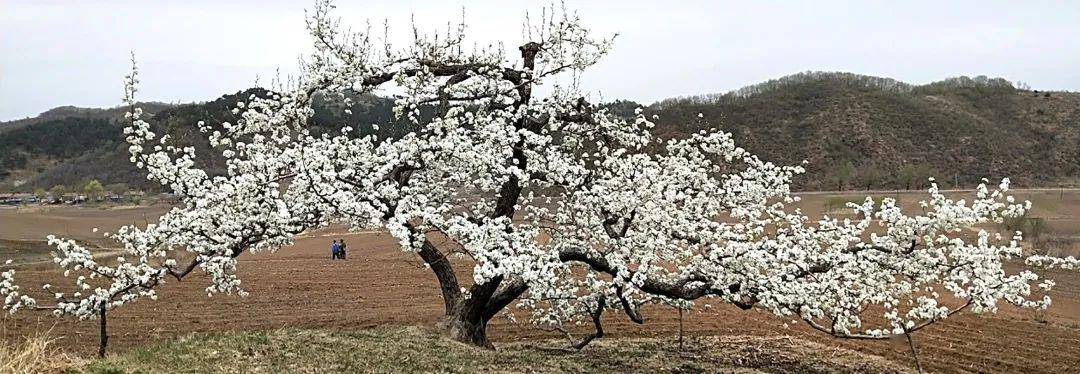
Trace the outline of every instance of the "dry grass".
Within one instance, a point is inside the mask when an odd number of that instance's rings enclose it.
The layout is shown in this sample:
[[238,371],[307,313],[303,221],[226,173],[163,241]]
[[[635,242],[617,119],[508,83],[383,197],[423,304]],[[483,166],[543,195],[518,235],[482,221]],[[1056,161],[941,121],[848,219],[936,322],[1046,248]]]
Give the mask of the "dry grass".
[[745,336],[699,337],[689,340],[681,352],[673,339],[646,338],[628,339],[601,339],[581,352],[568,349],[565,341],[536,341],[502,344],[497,351],[483,350],[448,340],[435,333],[415,327],[382,327],[352,332],[340,331],[287,329],[266,332],[242,332],[196,335],[152,347],[141,348],[88,363],[79,370],[90,373],[294,373],[339,372],[343,373],[396,372],[507,373],[682,372],[781,373],[901,373],[910,371],[905,367],[873,355],[862,354],[789,337],[769,338]]
[[56,340],[51,333],[51,329],[43,332],[39,331],[27,336],[13,344],[6,344],[0,345],[0,373],[60,373],[79,366],[83,364],[82,360],[62,352],[53,344]]

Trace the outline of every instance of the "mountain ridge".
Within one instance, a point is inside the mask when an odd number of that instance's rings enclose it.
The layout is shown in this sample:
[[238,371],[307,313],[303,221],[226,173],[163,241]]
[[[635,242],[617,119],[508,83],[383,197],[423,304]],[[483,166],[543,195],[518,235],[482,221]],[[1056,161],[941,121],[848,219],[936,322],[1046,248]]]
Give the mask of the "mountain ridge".
[[[916,86],[895,79],[839,72],[804,72],[778,78],[728,92],[666,99],[646,106],[625,99],[602,105],[614,113],[630,116],[638,106],[657,118],[656,135],[667,138],[678,137],[713,127],[732,133],[738,143],[766,160],[781,164],[798,164],[806,160],[807,174],[796,178],[795,187],[804,190],[817,189],[924,188],[926,178],[933,176],[949,187],[970,186],[985,178],[997,179],[1008,176],[1019,186],[1053,186],[1080,183],[1080,94],[1069,92],[1042,92],[1019,88],[1003,78],[958,77]],[[106,183],[121,183],[142,189],[153,188],[128,161],[119,122],[127,108],[79,108],[67,106],[46,111],[37,117],[0,123],[0,190],[28,190],[60,184],[75,186],[93,178]],[[198,145],[202,136],[193,127],[199,119],[211,123],[236,119],[230,112],[235,102],[261,90],[249,89],[201,103],[179,104],[148,103],[140,105],[151,117],[156,130]],[[316,100],[316,114],[312,124],[317,132],[340,128],[342,123],[392,123],[392,99],[368,95],[357,99],[349,115],[340,102],[323,98]],[[404,130],[401,126],[380,126],[378,136],[393,137]],[[89,136],[103,137],[97,141],[87,141]],[[211,157],[205,166],[213,167],[215,160]]]

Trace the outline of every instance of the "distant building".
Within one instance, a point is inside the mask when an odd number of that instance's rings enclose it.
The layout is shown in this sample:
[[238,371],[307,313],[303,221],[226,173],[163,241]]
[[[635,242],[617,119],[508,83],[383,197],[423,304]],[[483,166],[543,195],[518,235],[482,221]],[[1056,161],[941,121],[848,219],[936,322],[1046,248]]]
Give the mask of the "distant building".
[[27,193],[11,193],[1,196],[0,197],[0,205],[19,205],[31,203],[35,203],[39,200],[31,194]]

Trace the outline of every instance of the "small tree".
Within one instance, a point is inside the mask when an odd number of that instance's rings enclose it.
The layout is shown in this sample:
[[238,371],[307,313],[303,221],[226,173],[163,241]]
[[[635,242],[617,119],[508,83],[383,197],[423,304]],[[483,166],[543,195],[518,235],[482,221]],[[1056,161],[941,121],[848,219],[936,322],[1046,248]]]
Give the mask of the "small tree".
[[856,170],[853,178],[857,181],[858,185],[866,190],[870,190],[881,184],[885,178],[885,174],[880,167],[873,163],[866,163],[859,166]]
[[899,187],[906,190],[921,189],[925,187],[928,180],[937,176],[938,172],[931,165],[924,163],[906,163],[896,173],[896,181]]
[[[673,141],[653,138],[651,121],[640,113],[628,120],[595,108],[577,89],[573,78],[607,54],[612,39],[594,37],[574,13],[552,12],[526,28],[525,40],[511,55],[501,48],[467,41],[462,26],[439,38],[418,34],[412,45],[400,49],[373,43],[381,37],[344,31],[329,14],[330,3],[318,2],[307,23],[315,47],[294,84],[237,103],[238,123],[220,123],[220,132],[198,123],[230,168],[216,176],[198,167],[193,149],[177,147],[151,131],[135,101],[137,70],[127,77],[125,100],[132,107],[127,135],[132,161],[184,201],[155,223],[121,228],[113,237],[128,253],[112,265],[98,262],[87,248],[74,241],[50,237],[58,267],[105,282],[93,288],[82,275],[73,281],[77,293],[57,291],[46,304],[21,292],[10,269],[0,280],[7,310],[48,309],[59,315],[101,318],[102,355],[107,338],[104,321],[108,311],[141,298],[156,298],[159,285],[202,268],[209,276],[208,292],[243,293],[235,270],[241,253],[280,249],[302,232],[335,224],[386,230],[398,240],[402,250],[423,260],[438,281],[444,307],[441,329],[453,339],[491,349],[486,330],[489,321],[515,302],[538,325],[591,320],[598,326],[604,310],[618,310],[637,323],[645,322],[641,307],[652,302],[687,308],[704,298],[800,319],[819,331],[843,338],[880,339],[911,334],[962,310],[994,311],[1000,302],[1041,309],[1050,301],[1027,298],[1038,277],[1027,269],[1009,273],[1003,263],[1022,252],[1016,241],[983,232],[973,242],[960,230],[1022,214],[1030,206],[1007,197],[1008,179],[992,191],[983,184],[968,202],[951,201],[931,185],[924,215],[907,214],[890,198],[849,205],[860,217],[851,220],[815,219],[787,206],[798,200],[790,191],[791,179],[804,170],[765,162],[736,145],[729,134],[712,129]],[[346,126],[339,134],[314,136],[307,129],[315,94],[366,94],[388,86],[399,93],[394,113],[416,129],[401,137],[380,139]],[[1028,261],[1039,266],[1074,266],[1077,260],[1033,255]],[[540,84],[553,85],[542,99],[533,89]]]
[[105,186],[105,190],[112,194],[121,196],[125,194],[129,191],[129,186],[125,183],[113,183]]
[[83,188],[83,192],[89,200],[96,201],[100,200],[104,195],[105,191],[103,185],[99,181],[95,179],[88,182]]
[[843,191],[846,185],[852,182],[852,180],[855,174],[855,168],[852,163],[846,162],[832,169],[827,172],[826,180],[828,183],[830,188],[835,188],[836,191]]
[[33,193],[35,197],[39,199],[40,200],[44,200],[48,197],[49,193],[44,189],[39,187],[35,189]]
[[916,184],[920,177],[918,170],[913,164],[905,164],[897,170],[895,177],[898,189],[911,190],[915,184]]
[[63,197],[67,192],[67,188],[63,185],[54,185],[49,191],[49,193],[53,198],[58,199],[62,199]]

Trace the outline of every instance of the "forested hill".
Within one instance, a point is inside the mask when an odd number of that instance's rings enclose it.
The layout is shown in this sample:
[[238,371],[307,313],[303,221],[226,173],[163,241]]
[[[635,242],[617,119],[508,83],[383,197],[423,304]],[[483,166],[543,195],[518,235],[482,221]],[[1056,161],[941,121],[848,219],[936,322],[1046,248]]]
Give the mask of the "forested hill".
[[946,187],[973,185],[983,178],[998,179],[1009,176],[1015,184],[1025,186],[1051,186],[1080,183],[1080,93],[1024,91],[1001,79],[955,78],[916,87],[890,79],[843,73],[802,73],[748,87],[730,93],[664,100],[651,106],[648,111],[658,115],[658,133],[676,136],[715,126],[733,134],[739,144],[767,160],[782,164],[797,164],[806,159],[808,172],[797,182],[804,189],[920,188],[931,175]]
[[[1080,183],[1080,94],[1017,89],[1003,79],[956,78],[917,87],[890,79],[843,73],[802,73],[758,84],[729,93],[670,99],[647,106],[646,113],[657,116],[657,134],[666,137],[678,137],[713,126],[733,133],[739,143],[764,159],[781,164],[797,164],[807,159],[808,173],[796,180],[799,189],[859,189],[922,188],[927,177],[934,176],[946,186],[971,186],[982,178],[1011,177],[1018,186],[1051,186]],[[122,183],[131,188],[150,188],[144,176],[128,163],[126,147],[122,139],[122,109],[86,109],[57,108],[33,119],[0,123],[0,190],[29,190],[60,185],[76,187],[94,178],[107,185]],[[180,105],[144,104],[158,133],[166,133],[205,152],[206,143],[193,125],[201,119],[209,123],[235,120],[230,111],[235,103],[258,91],[248,90],[203,103]],[[390,99],[368,96],[355,98],[352,113],[347,115],[337,100],[316,100],[315,132],[336,129],[343,123],[386,123],[392,120]],[[630,114],[638,105],[627,100],[606,104],[610,110]],[[380,126],[380,136],[391,137],[407,130],[400,126]],[[207,166],[220,165],[220,160],[209,159]]]
[[[48,190],[55,186],[65,186],[67,191],[77,191],[91,179],[119,190],[135,189],[152,190],[159,187],[145,178],[145,173],[138,170],[129,161],[128,147],[124,140],[123,129],[126,125],[124,114],[129,108],[97,109],[62,107],[47,112],[35,118],[0,123],[0,193],[7,191],[19,191],[28,192],[39,188]],[[213,173],[222,171],[223,159],[208,150],[209,146],[204,134],[199,132],[196,125],[200,120],[212,125],[239,119],[231,112],[238,102],[266,92],[259,89],[249,89],[207,102],[179,105],[167,105],[155,103],[141,104],[155,133],[167,134],[179,144],[194,146],[201,157],[197,161]],[[343,123],[385,124],[392,120],[392,100],[370,96],[354,97],[351,114],[347,114],[339,100],[317,99],[315,104],[316,114],[312,121],[312,131],[317,134],[340,128]],[[402,126],[381,126],[378,135],[384,137],[401,136]]]
[[[0,122],[0,133],[17,129],[31,125],[57,120],[62,120],[70,118],[99,119],[110,119],[117,120],[122,118],[127,109],[123,107],[107,108],[108,109],[96,108],[87,108],[71,106],[62,106],[54,108],[42,113],[35,117],[27,118],[5,122]],[[157,102],[143,102],[138,104],[147,113],[156,113],[162,110],[174,107],[177,105]]]

